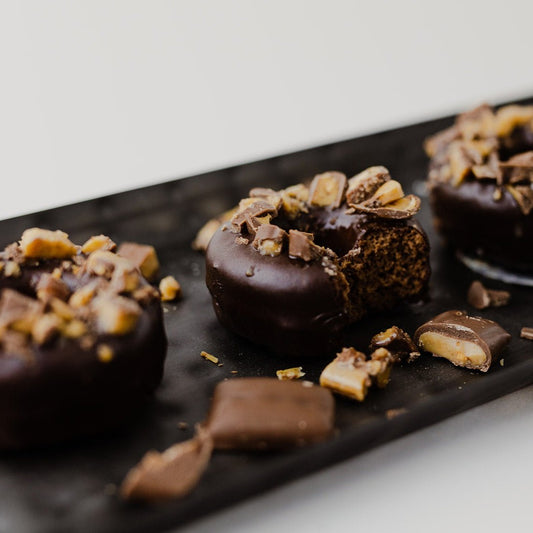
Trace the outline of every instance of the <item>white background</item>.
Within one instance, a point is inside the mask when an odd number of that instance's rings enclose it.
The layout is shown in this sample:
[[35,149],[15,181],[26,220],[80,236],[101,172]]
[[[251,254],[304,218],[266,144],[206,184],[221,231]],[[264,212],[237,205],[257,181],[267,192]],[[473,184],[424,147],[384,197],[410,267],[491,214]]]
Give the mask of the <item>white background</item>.
[[[323,1],[176,1],[6,1],[0,2],[0,178],[3,186],[0,219],[250,160],[455,112],[484,101],[495,102],[533,94],[533,1]],[[533,389],[528,388],[213,516],[185,528],[186,532],[311,531],[340,528],[349,531],[532,531],[531,513],[533,466]]]

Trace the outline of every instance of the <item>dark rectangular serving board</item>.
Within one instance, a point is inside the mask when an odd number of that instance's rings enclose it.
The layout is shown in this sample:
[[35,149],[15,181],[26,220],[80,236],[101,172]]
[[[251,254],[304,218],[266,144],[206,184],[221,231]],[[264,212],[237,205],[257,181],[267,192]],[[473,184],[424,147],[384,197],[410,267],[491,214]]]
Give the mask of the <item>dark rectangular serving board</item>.
[[[504,356],[504,366],[497,363],[487,374],[456,368],[445,361],[423,356],[413,364],[394,368],[391,382],[384,390],[372,390],[363,404],[337,397],[336,436],[322,444],[284,453],[253,454],[216,452],[196,491],[182,500],[154,506],[124,504],[113,492],[131,466],[149,449],[161,450],[192,435],[194,424],[205,418],[216,382],[237,376],[274,376],[277,369],[302,365],[307,378],[315,382],[333,353],[321,359],[290,358],[281,359],[223,329],[216,320],[204,281],[204,257],[189,246],[197,230],[211,217],[235,205],[254,186],[282,188],[332,168],[351,175],[373,164],[386,165],[408,192],[423,193],[427,162],[421,146],[425,137],[451,124],[452,118],[444,118],[251,163],[0,222],[1,246],[18,239],[26,227],[38,226],[67,231],[74,242],[80,243],[93,234],[105,233],[118,242],[128,240],[153,244],[159,253],[162,274],[172,274],[181,282],[185,296],[179,302],[164,305],[169,345],[164,379],[152,402],[139,414],[135,423],[112,434],[50,448],[19,453],[3,453],[0,459],[0,531],[154,532],[167,530],[233,503],[362,452],[380,444],[510,392],[533,382],[533,344],[518,337],[521,325],[533,325],[533,289],[509,287],[513,300],[508,307],[483,311],[484,316],[499,321],[513,336]],[[477,277],[456,260],[452,252],[444,248],[433,230],[427,200],[418,217],[430,237],[432,272],[430,301],[363,320],[349,329],[342,343],[365,349],[372,334],[395,324],[413,333],[415,328],[438,313],[453,308],[468,309],[465,296],[469,283]],[[217,355],[224,366],[219,367],[199,357],[201,349]],[[400,409],[401,414],[389,420],[387,410]],[[178,422],[188,422],[189,430],[179,430]],[[502,288],[501,283],[489,282],[490,287]]]

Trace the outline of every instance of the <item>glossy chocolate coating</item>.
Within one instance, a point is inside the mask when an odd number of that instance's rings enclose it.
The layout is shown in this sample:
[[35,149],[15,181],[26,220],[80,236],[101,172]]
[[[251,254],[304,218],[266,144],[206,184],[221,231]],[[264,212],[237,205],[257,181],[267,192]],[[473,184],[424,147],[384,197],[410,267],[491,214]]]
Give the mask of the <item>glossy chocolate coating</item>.
[[[60,337],[50,344],[42,346],[31,344],[31,361],[17,353],[0,352],[0,448],[13,449],[44,445],[98,432],[129,420],[161,381],[167,344],[163,323],[161,306],[158,299],[153,299],[144,307],[133,332],[122,336],[100,335],[92,349],[82,349],[78,340]],[[23,268],[20,278],[0,278],[0,289],[8,287],[35,297],[33,288],[42,273],[52,271],[58,261],[41,261],[39,266]],[[112,360],[105,363],[100,361],[96,352],[98,343],[106,343],[114,351]],[[74,284],[74,276],[65,280]],[[87,280],[83,278],[76,283],[82,284]]]
[[504,189],[501,199],[497,201],[492,198],[497,188],[494,182],[477,180],[463,182],[458,188],[449,183],[437,182],[430,187],[430,201],[437,230],[450,245],[478,258],[484,260],[523,271],[533,270],[533,213],[525,217],[508,191]]
[[309,382],[293,381],[281,381],[275,378],[236,378],[218,384],[215,390],[212,405],[206,425],[208,431],[213,439],[215,449],[227,449],[262,450],[290,448],[321,441],[330,436],[333,430],[335,401],[330,391]]
[[[368,312],[389,308],[402,298],[389,289],[382,298],[378,290],[362,304],[351,295],[346,276],[338,267],[336,273],[327,272],[320,259],[308,262],[288,256],[286,252],[276,257],[263,256],[250,245],[239,243],[236,234],[231,232],[229,223],[215,233],[208,247],[206,257],[206,282],[212,296],[215,311],[221,323],[238,334],[255,342],[270,347],[277,353],[302,356],[329,355],[339,347],[341,331],[348,325]],[[371,233],[403,231],[410,236],[417,234],[423,242],[421,253],[424,273],[420,281],[420,289],[408,294],[413,298],[419,297],[426,288],[429,276],[429,248],[425,234],[413,220],[384,220],[357,214],[347,215],[345,205],[335,209],[314,208],[290,224],[300,230],[314,232],[316,243],[330,248],[340,256],[334,259],[337,265]],[[272,220],[288,230],[288,221]]]
[[258,343],[273,347],[287,354],[316,355],[329,349],[334,339],[349,322],[349,316],[342,293],[347,287],[343,280],[328,275],[320,263],[291,259],[285,254],[276,257],[262,256],[250,245],[235,244],[236,235],[229,230],[223,231],[219,229],[212,238],[207,251],[206,262],[206,283],[211,293],[216,314],[222,324],[240,335]]
[[418,328],[415,333],[414,340],[419,345],[420,338],[424,333],[433,332],[449,337],[453,339],[462,340],[477,344],[482,349],[486,356],[485,362],[478,366],[470,365],[465,365],[469,368],[473,368],[483,371],[487,371],[494,360],[502,351],[509,342],[511,338],[510,334],[495,322],[485,318],[468,316],[465,312],[453,310],[442,313]]

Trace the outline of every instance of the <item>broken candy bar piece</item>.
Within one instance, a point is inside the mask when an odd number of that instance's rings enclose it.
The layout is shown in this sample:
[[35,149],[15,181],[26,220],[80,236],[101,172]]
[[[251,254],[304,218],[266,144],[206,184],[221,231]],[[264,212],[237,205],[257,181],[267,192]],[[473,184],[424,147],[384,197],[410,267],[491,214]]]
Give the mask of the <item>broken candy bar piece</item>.
[[372,352],[379,348],[383,347],[390,351],[396,360],[401,360],[405,359],[409,362],[413,361],[421,355],[410,336],[403,330],[396,326],[392,326],[386,330],[375,335],[371,340],[369,350]]
[[485,372],[490,368],[492,361],[496,359],[508,343],[511,337],[499,324],[485,318],[468,316],[465,312],[452,310],[443,313],[419,327],[415,333],[415,341],[422,350],[432,352],[434,356],[447,358],[454,365]]
[[129,500],[141,500],[151,502],[183,497],[195,487],[209,462],[213,447],[213,442],[208,432],[200,427],[196,436],[192,439],[172,446],[163,452],[150,451],[143,458],[138,465],[134,466],[128,473],[122,484],[120,491],[122,498]]
[[119,247],[116,254],[125,258],[132,262],[137,268],[139,268],[143,276],[149,281],[153,281],[157,275],[159,268],[159,261],[155,250],[153,246],[140,244],[132,242],[124,242]]
[[23,232],[20,243],[20,249],[25,257],[30,258],[68,258],[74,256],[77,252],[76,246],[68,239],[68,234],[59,230],[53,231],[34,227],[26,230]]
[[340,394],[362,402],[367,394],[369,388],[374,381],[381,389],[388,384],[391,368],[394,358],[386,348],[379,348],[372,353],[371,358],[367,359],[365,354],[351,347],[344,348],[337,356],[323,371],[320,377],[320,385]]
[[487,308],[492,306],[497,307],[507,305],[510,299],[510,293],[507,291],[500,291],[487,289],[481,282],[476,280],[477,281],[472,282],[467,294],[467,302],[473,307],[479,310]]
[[335,208],[339,207],[343,200],[344,192],[346,188],[347,182],[346,176],[342,173],[334,171],[330,171],[315,176],[309,188],[309,204],[314,206]]
[[289,232],[289,256],[293,258],[298,258],[308,262],[322,254],[322,249],[313,242],[313,234],[290,229]]
[[523,327],[521,328],[520,337],[522,338],[530,340],[533,340],[533,328],[529,327]]
[[260,253],[262,255],[277,256],[281,253],[284,241],[287,235],[285,231],[276,225],[270,224],[260,224],[257,229],[254,240],[252,244]]
[[331,392],[306,381],[281,381],[275,378],[237,378],[219,383],[215,389],[213,401],[206,426],[213,438],[215,449],[271,450],[289,448],[321,441],[329,437],[333,430],[334,416],[334,400]]

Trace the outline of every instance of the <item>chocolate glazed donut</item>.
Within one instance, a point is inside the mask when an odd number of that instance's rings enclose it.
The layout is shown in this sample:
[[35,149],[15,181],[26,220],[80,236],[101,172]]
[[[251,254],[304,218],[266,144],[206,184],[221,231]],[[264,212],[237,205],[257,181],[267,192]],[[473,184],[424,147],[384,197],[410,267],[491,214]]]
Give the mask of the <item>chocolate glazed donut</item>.
[[160,383],[167,344],[158,293],[144,278],[133,263],[113,252],[115,246],[110,239],[102,236],[90,239],[81,250],[69,241],[66,234],[34,228],[25,232],[20,243],[8,246],[1,255],[0,291],[0,449],[13,449],[44,445],[99,432],[128,420]]
[[436,228],[447,243],[473,257],[516,271],[533,272],[533,251],[530,244],[533,238],[533,106],[506,106],[495,112],[486,104],[471,111],[458,116],[453,126],[427,139],[425,149],[431,159],[429,177],[430,202]]
[[342,173],[328,172],[315,177],[309,188],[301,184],[279,191],[256,189],[250,191],[250,197],[242,200],[231,221],[224,224],[213,235],[206,252],[206,282],[211,294],[216,315],[222,324],[238,334],[282,354],[293,355],[324,355],[339,346],[341,331],[349,324],[372,312],[389,309],[401,301],[420,298],[426,291],[430,272],[428,241],[424,231],[410,218],[419,207],[419,198],[404,195],[398,182],[392,180],[385,167],[371,167],[348,181]]

